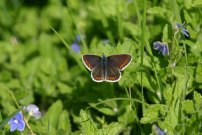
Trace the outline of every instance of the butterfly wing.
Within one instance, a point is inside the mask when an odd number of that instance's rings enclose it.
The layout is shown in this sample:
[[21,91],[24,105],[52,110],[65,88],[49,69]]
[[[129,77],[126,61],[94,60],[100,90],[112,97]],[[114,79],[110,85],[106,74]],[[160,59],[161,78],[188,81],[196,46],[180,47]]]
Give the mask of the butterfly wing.
[[105,73],[106,78],[105,76],[105,81],[112,82],[116,82],[120,80],[121,76],[120,69],[119,69],[114,65],[113,64],[108,62],[108,65],[106,67],[106,73],[105,71],[106,75]]
[[91,71],[92,71],[92,69],[101,63],[101,57],[96,55],[90,55],[86,54],[82,56],[82,59],[85,66]]
[[99,64],[95,66],[92,70],[91,75],[92,79],[97,82],[101,82],[105,80],[104,69],[102,65],[101,64],[100,62]]
[[117,55],[112,55],[107,57],[107,63],[109,63],[117,68],[121,71],[125,69],[130,63],[132,60],[132,56],[128,54],[121,54]]

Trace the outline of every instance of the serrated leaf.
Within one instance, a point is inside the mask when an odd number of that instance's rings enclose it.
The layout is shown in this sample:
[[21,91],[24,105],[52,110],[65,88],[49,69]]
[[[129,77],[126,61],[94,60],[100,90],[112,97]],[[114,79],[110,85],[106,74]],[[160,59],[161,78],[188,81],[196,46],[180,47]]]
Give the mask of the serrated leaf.
[[199,63],[196,70],[196,80],[198,83],[202,83],[202,64]]
[[87,135],[92,135],[90,134],[94,135],[97,135],[98,134],[98,130],[95,125],[94,122],[93,122],[91,117],[86,111],[82,110],[80,112],[80,123],[82,127],[81,129],[83,133]]
[[160,114],[163,115],[161,114],[165,114],[165,112],[167,109],[168,108],[164,105],[159,104],[155,104],[153,105],[149,105],[147,109],[145,109],[145,111],[142,118],[141,118],[140,122],[143,124],[151,123],[157,121]]
[[100,135],[116,135],[120,134],[120,133],[123,129],[124,128],[124,124],[118,123],[112,123],[108,125],[103,127],[99,132]]
[[200,0],[195,0],[192,5],[194,7],[202,7],[202,1]]
[[196,110],[198,111],[202,110],[202,97],[198,92],[194,91],[194,101]]
[[134,122],[135,120],[135,118],[137,114],[134,113],[136,113],[133,109],[132,110],[130,105],[129,105],[127,105],[125,110],[126,110],[123,115],[122,115],[118,117],[119,122],[127,124],[130,124]]
[[178,123],[177,117],[175,112],[174,109],[170,109],[167,114],[167,115],[163,121],[159,120],[158,123],[158,124],[161,128],[166,130],[167,132],[168,130],[168,134],[173,134],[173,132]]
[[190,113],[195,113],[194,102],[191,100],[186,100],[182,102],[182,109],[187,113],[192,114]]
[[63,111],[62,112],[59,118],[59,120],[58,129],[63,131],[63,133],[68,134],[66,135],[70,134],[71,130],[71,126],[68,112],[65,110]]
[[116,0],[109,0],[111,1],[107,0],[103,0],[101,1],[100,2],[100,3],[103,13],[108,16],[115,16],[116,14]]
[[163,32],[163,36],[162,41],[167,43],[169,40],[168,29],[168,25],[167,23],[164,27]]
[[168,103],[168,105],[172,102],[173,92],[172,87],[170,85],[166,85],[165,90],[164,88],[163,94],[167,105]]
[[156,7],[151,7],[153,8],[149,8],[147,11],[147,13],[151,14],[152,15],[160,16],[161,17],[166,18],[166,16],[171,16],[174,14],[170,11],[165,9],[166,8]]

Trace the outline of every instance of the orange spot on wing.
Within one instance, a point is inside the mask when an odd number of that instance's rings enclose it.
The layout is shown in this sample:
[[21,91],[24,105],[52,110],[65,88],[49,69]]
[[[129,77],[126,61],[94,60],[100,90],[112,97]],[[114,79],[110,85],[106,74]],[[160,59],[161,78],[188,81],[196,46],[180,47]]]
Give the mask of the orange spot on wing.
[[130,61],[130,59],[128,59],[124,61],[120,66],[121,69],[125,67]]
[[102,77],[95,77],[94,75],[94,79],[100,81],[98,80],[102,80]]
[[112,81],[114,81],[118,79],[120,77],[118,76],[109,76],[111,77],[107,77],[106,79]]

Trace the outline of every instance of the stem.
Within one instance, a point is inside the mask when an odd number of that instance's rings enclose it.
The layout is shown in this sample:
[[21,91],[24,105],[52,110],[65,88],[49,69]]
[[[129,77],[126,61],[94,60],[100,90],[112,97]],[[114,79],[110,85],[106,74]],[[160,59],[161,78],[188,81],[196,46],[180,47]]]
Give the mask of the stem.
[[97,106],[101,104],[107,103],[108,102],[120,100],[131,101],[137,102],[142,104],[149,105],[139,100],[130,98],[113,98],[111,99],[107,99],[103,101],[101,101],[95,104],[88,107],[87,108],[87,109]]
[[2,84],[0,84],[1,88],[2,87],[10,94],[14,101],[17,107],[17,108],[21,108],[20,107],[12,91],[6,87]]
[[183,42],[184,51],[185,55],[185,80],[184,84],[185,82],[184,87],[182,100],[185,100],[187,88],[188,80],[188,59],[187,55],[186,44]]
[[28,121],[24,116],[24,120],[27,126],[31,133],[31,135],[35,135],[31,127],[28,122]]
[[[127,88],[129,89],[127,90],[126,86],[125,89],[127,95],[130,100],[131,98],[131,87]],[[132,111],[132,101],[130,101],[130,108]]]
[[[146,0],[144,0],[144,10],[141,26],[142,30],[141,37],[142,35],[141,42],[141,67],[143,67],[143,57],[144,51],[145,37],[146,22]],[[144,99],[143,84],[143,72],[141,69],[141,87],[142,97],[142,101],[144,104]],[[145,106],[146,105],[142,104],[142,107],[143,113],[144,115]]]

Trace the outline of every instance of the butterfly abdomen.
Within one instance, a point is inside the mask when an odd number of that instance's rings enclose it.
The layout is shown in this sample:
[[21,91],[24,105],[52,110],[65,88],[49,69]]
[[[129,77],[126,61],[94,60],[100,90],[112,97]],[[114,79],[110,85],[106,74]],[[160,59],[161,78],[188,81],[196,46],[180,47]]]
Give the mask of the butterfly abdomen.
[[102,70],[102,75],[104,79],[105,80],[106,80],[107,72],[106,73],[107,63],[107,57],[104,55],[102,55],[101,59],[101,63],[103,71]]

